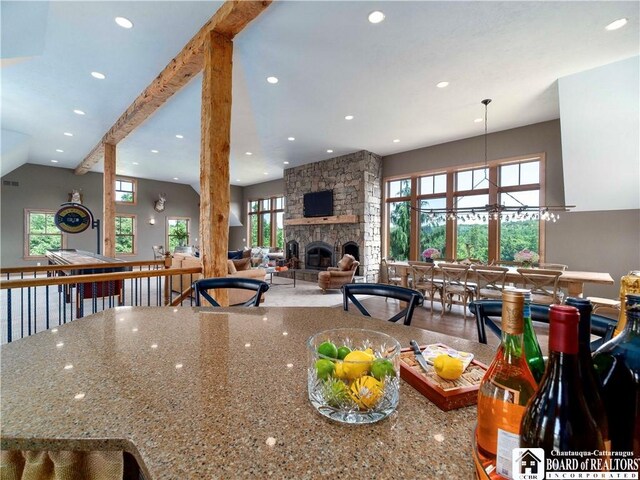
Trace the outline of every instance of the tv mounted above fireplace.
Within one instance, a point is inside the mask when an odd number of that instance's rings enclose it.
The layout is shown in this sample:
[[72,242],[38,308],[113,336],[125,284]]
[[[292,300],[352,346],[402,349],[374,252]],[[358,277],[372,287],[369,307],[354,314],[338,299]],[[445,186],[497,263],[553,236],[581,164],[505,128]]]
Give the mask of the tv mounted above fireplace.
[[313,192],[304,194],[303,198],[304,214],[303,212],[304,217],[318,217],[333,216],[333,190],[324,190],[326,191]]

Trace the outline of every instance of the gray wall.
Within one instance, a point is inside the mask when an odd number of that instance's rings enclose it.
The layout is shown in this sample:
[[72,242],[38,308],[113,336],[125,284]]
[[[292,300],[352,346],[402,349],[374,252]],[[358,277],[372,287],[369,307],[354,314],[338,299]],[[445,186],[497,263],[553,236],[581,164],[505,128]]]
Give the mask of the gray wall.
[[[28,208],[57,210],[61,204],[68,201],[68,195],[72,189],[81,189],[83,196],[83,204],[90,209],[96,218],[102,218],[102,173],[90,173],[80,176],[75,175],[72,170],[68,169],[30,164],[26,164],[2,177],[2,181],[10,181],[19,182],[19,186],[2,186],[1,197],[1,262],[3,266],[18,266],[37,262],[23,260],[24,228],[24,210]],[[137,204],[133,206],[116,205],[117,213],[137,214],[137,255],[121,257],[127,260],[147,260],[153,258],[152,245],[165,244],[165,232],[166,216],[179,216],[191,218],[190,232],[192,244],[199,236],[199,195],[189,185],[138,179],[138,189]],[[66,247],[96,252],[96,230],[89,229],[82,233],[74,235],[67,235]],[[166,210],[160,213],[154,211],[153,205],[159,193],[166,193]],[[148,223],[150,216],[155,216],[156,223],[152,226]]]
[[[545,243],[546,261],[567,264],[572,270],[599,271],[609,272],[616,282],[614,286],[585,285],[585,295],[617,298],[620,278],[630,270],[640,268],[640,210],[627,210],[623,211],[613,211],[562,213],[559,223],[547,223]],[[546,204],[557,205],[564,203],[564,188],[560,124],[559,119],[490,134],[488,138],[488,160],[494,160],[544,152],[546,156]],[[484,136],[480,136],[383,157],[383,177],[404,175],[446,167],[483,162]]]

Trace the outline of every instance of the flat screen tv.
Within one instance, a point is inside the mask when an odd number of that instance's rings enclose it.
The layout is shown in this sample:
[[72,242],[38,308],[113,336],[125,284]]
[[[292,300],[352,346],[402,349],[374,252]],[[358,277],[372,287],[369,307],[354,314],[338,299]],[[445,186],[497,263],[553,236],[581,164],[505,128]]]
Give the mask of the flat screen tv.
[[303,198],[304,214],[303,212],[304,217],[316,217],[333,216],[333,190],[324,190],[326,191],[313,192],[305,194]]

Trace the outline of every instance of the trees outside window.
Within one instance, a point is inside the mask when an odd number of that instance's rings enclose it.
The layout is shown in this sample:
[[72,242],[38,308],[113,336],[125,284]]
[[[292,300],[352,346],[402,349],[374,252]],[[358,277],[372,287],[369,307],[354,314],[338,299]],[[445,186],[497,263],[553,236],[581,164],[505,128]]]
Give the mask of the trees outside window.
[[117,204],[134,205],[136,204],[136,199],[137,183],[135,179],[123,178],[118,177],[116,180],[115,191],[115,201]]
[[136,246],[135,237],[136,220],[135,215],[117,214],[115,220],[116,225],[115,232],[116,236],[115,241],[115,249],[117,254],[126,254],[135,255],[135,244]]
[[58,250],[63,248],[63,243],[64,237],[59,229],[55,226],[55,211],[45,210],[25,210],[25,239],[24,250],[25,258],[36,257],[44,257],[47,250]]
[[272,198],[253,200],[248,202],[248,218],[249,242],[251,246],[270,247],[275,247],[284,248],[284,197],[272,197]]
[[189,245],[190,235],[189,230],[190,218],[180,217],[167,217],[167,241],[168,251],[174,252],[176,248]]

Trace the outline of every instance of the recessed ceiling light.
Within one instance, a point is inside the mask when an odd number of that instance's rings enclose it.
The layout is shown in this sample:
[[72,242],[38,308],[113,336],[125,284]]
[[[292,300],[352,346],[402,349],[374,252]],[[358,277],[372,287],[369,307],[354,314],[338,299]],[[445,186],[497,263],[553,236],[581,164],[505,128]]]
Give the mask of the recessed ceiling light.
[[347,120],[353,120],[354,118],[354,116],[352,115],[348,115],[344,117],[346,121]]
[[438,83],[435,85],[439,88],[444,88],[448,86],[449,84],[449,82],[445,81],[443,81]]
[[473,122],[478,123],[483,122],[483,119],[481,118],[477,118],[473,120],[475,121]]
[[175,137],[179,139],[183,139],[184,137],[184,136],[180,134],[176,134]]
[[335,152],[331,149],[326,150],[327,153],[331,153]]
[[295,137],[288,137],[288,141],[295,141]]
[[151,151],[151,153],[159,153],[159,151],[155,149],[153,149],[149,151]]
[[263,172],[264,175],[268,175],[268,172]]
[[285,165],[289,165],[291,163],[289,161],[285,161],[283,162]]
[[54,163],[58,163],[58,160],[56,160],[52,159],[51,162]]
[[72,133],[68,132],[66,132],[62,133],[66,136],[72,137],[73,135]]
[[90,73],[94,78],[99,79],[105,79],[106,77],[105,75],[99,72],[94,71]]
[[85,115],[85,112],[81,110],[77,109],[74,109],[73,112],[78,115]]
[[385,19],[385,16],[383,12],[379,11],[373,11],[368,15],[368,19],[370,23],[377,24],[381,22]]
[[132,162],[132,165],[139,165],[139,163],[137,162]]
[[622,18],[612,22],[605,27],[605,29],[610,31],[619,29],[620,28],[626,25],[628,21],[627,18]]
[[241,180],[240,179],[236,179],[236,182],[241,182]]
[[246,153],[245,151],[245,155],[249,156],[253,155],[253,153],[249,151],[247,151]]
[[56,152],[62,153],[65,151],[61,149],[56,149]]
[[273,76],[269,76],[268,78],[267,76],[267,82],[271,84],[277,84],[279,80],[278,78]]
[[173,177],[174,180],[179,180],[179,178],[177,177]]
[[399,143],[400,141],[400,139],[395,139],[394,138],[393,143]]
[[115,17],[115,22],[120,26],[123,28],[129,29],[133,27],[133,23],[128,19],[124,17]]

